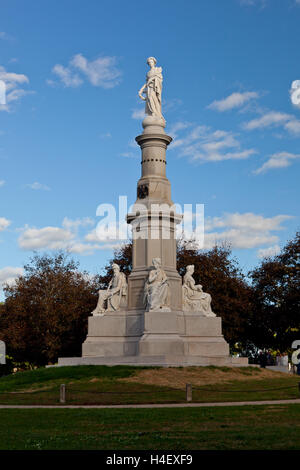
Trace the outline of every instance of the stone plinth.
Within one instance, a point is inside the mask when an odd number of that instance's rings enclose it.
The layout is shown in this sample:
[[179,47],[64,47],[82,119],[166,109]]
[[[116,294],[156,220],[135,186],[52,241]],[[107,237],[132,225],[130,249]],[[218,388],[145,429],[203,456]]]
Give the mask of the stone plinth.
[[83,357],[92,357],[96,356],[100,357],[125,356],[136,355],[138,351],[138,344],[143,331],[143,312],[110,312],[100,316],[93,316],[88,318],[88,334],[86,340],[82,346],[82,353]]
[[120,364],[164,366],[206,366],[210,365],[223,366],[248,366],[248,358],[232,358],[229,354],[229,347],[222,334],[222,322],[220,317],[207,317],[198,312],[169,311],[171,312],[157,311],[146,312],[142,311],[126,311],[122,312],[110,312],[100,316],[89,317],[88,334],[82,350],[82,358],[60,358],[57,365],[77,365],[90,364],[113,365]]
[[184,344],[182,339],[179,334],[179,326],[177,318],[177,312],[151,311],[149,312],[145,312],[144,317],[144,333],[139,343],[139,355],[144,356],[151,356],[172,355],[180,356],[184,354]]

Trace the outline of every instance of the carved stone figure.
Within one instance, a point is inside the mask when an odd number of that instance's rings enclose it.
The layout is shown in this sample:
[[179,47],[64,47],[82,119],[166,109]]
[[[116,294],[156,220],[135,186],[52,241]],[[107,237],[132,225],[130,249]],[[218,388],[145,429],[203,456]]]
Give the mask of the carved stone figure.
[[143,86],[139,91],[139,95],[142,100],[146,101],[145,106],[145,111],[146,115],[158,118],[164,120],[162,113],[161,105],[162,85],[163,78],[162,73],[162,67],[156,67],[157,60],[153,57],[149,57],[147,60],[147,64],[149,65],[150,69],[146,76],[146,82]]
[[183,311],[199,311],[206,316],[213,317],[217,316],[212,312],[211,305],[211,297],[209,293],[205,293],[202,289],[202,285],[196,285],[193,277],[194,269],[194,265],[190,265],[186,267],[186,274],[184,275],[183,282],[182,292],[183,296]]
[[161,266],[161,258],[154,258],[152,261],[152,268],[149,272],[148,278],[145,283],[144,292],[144,303],[147,311],[155,311],[159,310],[164,311],[170,311],[169,303],[170,301],[169,286],[167,276],[165,272]]
[[91,313],[94,315],[102,315],[106,312],[114,311],[118,311],[122,306],[126,306],[127,292],[127,282],[126,277],[124,273],[120,272],[120,267],[116,264],[112,265],[113,272],[113,276],[106,290],[99,290],[99,296],[97,305],[96,309]]

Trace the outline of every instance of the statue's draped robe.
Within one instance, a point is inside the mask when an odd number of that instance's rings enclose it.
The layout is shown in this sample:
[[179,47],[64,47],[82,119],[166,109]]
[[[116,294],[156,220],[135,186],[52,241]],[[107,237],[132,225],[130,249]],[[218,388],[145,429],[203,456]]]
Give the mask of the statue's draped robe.
[[190,273],[186,273],[184,277],[183,288],[183,301],[185,309],[189,309],[189,308],[193,311],[202,311],[206,314],[213,314],[211,307],[211,295],[202,291],[202,286],[195,285],[195,281]]
[[[119,310],[122,296],[127,294],[127,283],[125,274],[121,272],[117,273],[119,274],[113,276],[110,286],[107,290],[99,290],[99,294],[98,303],[96,309],[92,313],[96,314],[99,313],[103,313],[106,311],[115,311]],[[104,307],[107,303],[106,308]]]
[[146,78],[146,90],[147,94],[145,112],[148,115],[154,115],[158,117],[163,119],[161,107],[162,83],[163,79],[162,74],[162,67],[155,67],[148,72]]
[[159,268],[159,269],[150,270],[148,278],[145,285],[144,298],[144,302],[147,310],[157,310],[165,306],[167,306],[168,302],[169,292],[169,287],[166,274],[163,270]]

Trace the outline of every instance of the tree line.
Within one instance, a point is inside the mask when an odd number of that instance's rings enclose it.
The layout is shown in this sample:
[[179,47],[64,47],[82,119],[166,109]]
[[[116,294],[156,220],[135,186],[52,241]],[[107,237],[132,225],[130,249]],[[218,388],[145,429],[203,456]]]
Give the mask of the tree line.
[[[282,353],[289,350],[293,341],[300,338],[300,232],[297,232],[294,238],[286,244],[278,255],[263,259],[255,269],[245,275],[242,271],[229,246],[223,245],[204,251],[191,246],[189,241],[181,240],[177,248],[177,266],[179,274],[183,276],[187,265],[194,264],[195,268],[194,278],[197,284],[202,284],[204,291],[211,293],[213,311],[222,318],[224,338],[229,342],[231,351],[251,356],[259,349],[272,349]],[[87,319],[97,302],[97,291],[107,287],[112,274],[111,262],[104,268],[102,274],[93,276],[79,270],[79,264],[70,258],[67,253],[58,252],[53,254],[34,254],[29,263],[24,266],[24,274],[16,280],[16,284],[4,287],[5,300],[0,306],[0,339],[6,342],[8,355],[17,363],[27,363],[37,365],[43,365],[56,362],[58,357],[81,356],[81,346],[87,334]],[[122,271],[128,276],[132,268],[132,243],[127,243],[116,251],[111,261],[119,264]]]

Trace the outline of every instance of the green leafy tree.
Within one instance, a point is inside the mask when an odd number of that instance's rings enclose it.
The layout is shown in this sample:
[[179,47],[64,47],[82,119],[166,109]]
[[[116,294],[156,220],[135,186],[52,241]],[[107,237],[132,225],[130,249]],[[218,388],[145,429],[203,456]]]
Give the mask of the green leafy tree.
[[256,344],[263,348],[271,347],[280,351],[284,352],[288,350],[295,339],[300,339],[300,232],[297,232],[294,239],[287,243],[279,255],[263,259],[260,265],[250,273],[252,280],[255,294],[253,314],[249,320],[249,335]]
[[81,345],[87,335],[87,319],[89,314],[94,308],[97,301],[97,289],[98,285],[94,279],[89,277],[87,273],[79,273],[78,264],[61,252],[53,255],[34,255],[28,264],[24,266],[24,273],[13,286],[6,286],[4,290],[6,299],[0,311],[0,338],[6,342],[7,348],[7,353],[17,361],[28,361],[41,365],[56,361],[59,356],[81,356]]

